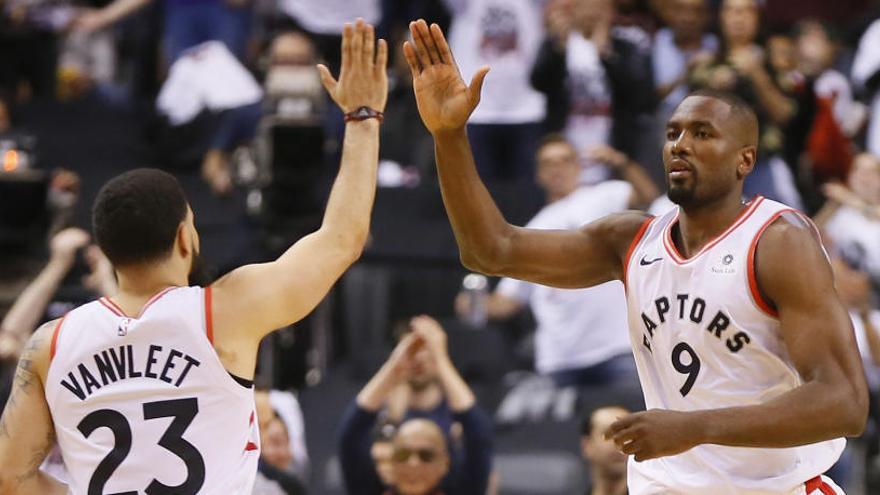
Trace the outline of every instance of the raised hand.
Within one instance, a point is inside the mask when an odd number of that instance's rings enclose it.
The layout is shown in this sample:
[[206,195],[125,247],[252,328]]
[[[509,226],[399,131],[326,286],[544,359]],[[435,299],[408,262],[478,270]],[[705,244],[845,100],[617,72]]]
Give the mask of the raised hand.
[[324,87],[344,113],[349,113],[363,106],[382,112],[387,100],[388,86],[386,70],[387,62],[387,44],[383,38],[375,43],[374,27],[359,18],[354,26],[349,23],[345,24],[343,31],[341,68],[338,80],[334,79],[327,67],[322,64],[317,65]]
[[412,72],[413,84],[419,112],[425,126],[433,134],[444,131],[463,128],[480,99],[480,92],[485,77],[489,70],[487,66],[480,68],[472,77],[470,85],[466,85],[461,76],[443,32],[436,23],[430,26],[422,19],[410,23],[411,41],[406,41],[403,47],[405,56]]
[[49,243],[51,259],[68,263],[73,263],[77,250],[86,246],[90,241],[91,237],[89,233],[79,228],[72,227],[63,230],[54,235]]

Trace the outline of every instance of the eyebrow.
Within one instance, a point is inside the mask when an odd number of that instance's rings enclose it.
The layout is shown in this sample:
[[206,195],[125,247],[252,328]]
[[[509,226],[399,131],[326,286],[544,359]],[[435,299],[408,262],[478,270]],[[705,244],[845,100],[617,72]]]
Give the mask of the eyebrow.
[[708,127],[714,129],[716,128],[711,122],[703,120],[699,120],[687,121],[683,123],[678,121],[669,120],[666,125],[667,128],[674,127]]

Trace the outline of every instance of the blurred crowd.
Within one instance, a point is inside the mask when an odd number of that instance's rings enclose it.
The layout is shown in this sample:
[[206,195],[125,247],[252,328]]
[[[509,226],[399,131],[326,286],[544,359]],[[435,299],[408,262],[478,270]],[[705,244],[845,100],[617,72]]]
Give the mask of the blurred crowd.
[[[408,22],[421,16],[444,27],[465,79],[483,64],[492,67],[467,129],[481,177],[491,186],[514,188],[517,202],[539,204],[527,225],[541,229],[569,229],[621,210],[641,209],[660,214],[670,209],[661,157],[666,120],[689,91],[705,88],[733,91],[754,107],[760,122],[758,164],[744,185],[747,196],[762,195],[808,212],[822,232],[842,300],[849,308],[872,393],[872,426],[833,470],[835,479],[852,494],[880,489],[880,203],[880,1],[865,0],[196,0],[0,0],[0,203],[5,219],[0,224],[0,403],[5,401],[13,364],[32,329],[80,303],[116,290],[112,266],[71,218],[89,174],[87,166],[76,167],[80,174],[25,161],[38,138],[16,123],[36,102],[81,103],[136,113],[149,129],[149,145],[162,151],[163,166],[180,173],[195,173],[213,196],[245,195],[245,209],[259,213],[263,227],[289,240],[308,231],[321,211],[324,164],[337,160],[343,116],[324,94],[315,64],[321,62],[337,72],[342,25],[361,16],[391,43],[390,91],[381,137],[379,184],[386,189],[436,188],[432,141],[419,120],[409,72],[400,49]],[[410,313],[395,324],[375,324],[379,348],[390,350],[357,381],[363,387],[344,410],[322,411],[338,418],[336,454],[316,465],[307,448],[305,415],[296,394],[270,379],[257,395],[262,457],[255,495],[322,493],[385,494],[589,493],[626,494],[625,460],[600,433],[622,413],[643,407],[627,334],[624,290],[618,281],[583,290],[556,289],[519,281],[471,278],[461,291],[435,303],[445,309],[432,317]],[[16,238],[8,182],[27,183],[41,168],[45,212],[36,249]],[[393,292],[371,271],[363,291],[348,291],[339,312],[386,291],[383,304],[394,306]],[[352,340],[342,362],[368,350]],[[535,427],[542,422],[576,425],[572,430]],[[458,286],[462,272],[447,272]]]

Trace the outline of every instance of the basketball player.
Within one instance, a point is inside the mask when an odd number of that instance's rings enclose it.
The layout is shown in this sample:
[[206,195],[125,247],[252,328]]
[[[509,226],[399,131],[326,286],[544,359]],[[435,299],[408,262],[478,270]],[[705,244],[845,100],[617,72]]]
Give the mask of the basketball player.
[[472,270],[566,288],[580,288],[619,278],[627,288],[630,336],[648,411],[622,416],[606,432],[631,459],[628,476],[631,494],[741,494],[832,493],[833,482],[821,476],[838,458],[846,442],[840,437],[860,435],[865,425],[868,401],[864,376],[849,319],[834,290],[831,271],[812,225],[801,213],[760,197],[742,203],[743,180],[755,166],[758,129],[754,113],[742,101],[723,93],[700,92],[684,99],[668,122],[663,157],[669,196],[679,207],[657,219],[638,212],[611,215],[573,231],[531,230],[508,225],[478,177],[464,127],[477,102],[488,67],[479,68],[468,87],[462,80],[441,29],[419,21],[410,25],[413,40],[403,47],[413,75],[417,104],[424,123],[433,136],[443,197],[465,265]]
[[[258,344],[267,333],[302,319],[318,304],[342,273],[359,257],[367,238],[376,182],[380,113],[385,106],[387,45],[381,39],[376,47],[373,27],[361,21],[344,27],[341,70],[338,82],[320,65],[324,86],[345,114],[347,121],[339,175],[330,196],[321,228],[297,242],[275,262],[240,267],[207,288],[187,285],[200,249],[192,212],[176,179],[163,172],[143,168],[122,175],[105,184],[94,204],[93,218],[96,240],[116,268],[120,290],[117,295],[87,304],[37,329],[19,363],[11,397],[0,421],[0,493],[8,495],[97,494],[250,495],[260,453],[252,385]],[[40,472],[38,468],[56,439],[70,475],[69,488]]]

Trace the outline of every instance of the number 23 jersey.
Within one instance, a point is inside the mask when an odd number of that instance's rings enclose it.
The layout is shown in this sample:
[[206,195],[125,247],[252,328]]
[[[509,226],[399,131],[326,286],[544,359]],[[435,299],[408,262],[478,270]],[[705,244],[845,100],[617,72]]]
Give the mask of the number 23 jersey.
[[52,359],[47,376],[45,391],[68,476],[72,495],[115,494],[234,495],[251,493],[259,456],[259,438],[252,387],[241,384],[226,371],[213,348],[210,309],[210,290],[197,287],[169,288],[153,297],[136,318],[129,318],[106,297],[70,311],[57,327],[51,347]]
[[[779,217],[798,217],[796,221],[804,222],[802,215],[786,206],[759,196],[748,203],[732,225],[688,260],[678,253],[670,234],[678,219],[678,208],[647,222],[632,243],[625,268],[630,336],[647,408],[687,411],[762,404],[802,384],[801,380],[786,350],[775,310],[761,297],[755,278],[755,252],[758,239],[766,228]],[[772,449],[701,445],[678,455],[640,462],[629,461],[630,493],[746,494],[789,493],[810,478],[823,473],[837,460],[846,442],[842,438],[798,447]],[[809,268],[792,266],[792,270]]]

